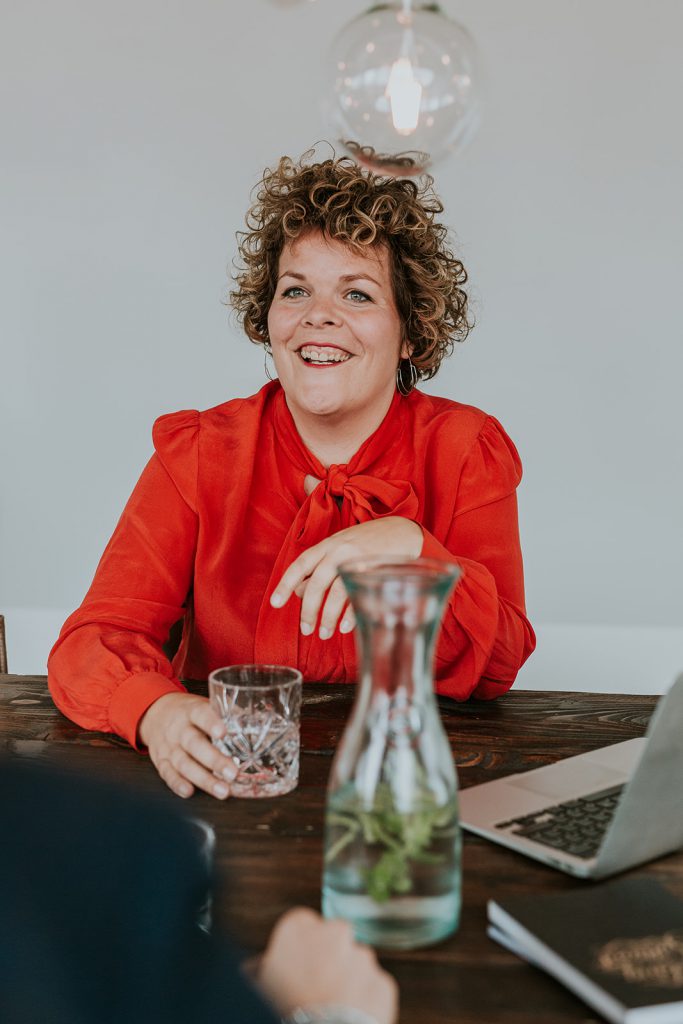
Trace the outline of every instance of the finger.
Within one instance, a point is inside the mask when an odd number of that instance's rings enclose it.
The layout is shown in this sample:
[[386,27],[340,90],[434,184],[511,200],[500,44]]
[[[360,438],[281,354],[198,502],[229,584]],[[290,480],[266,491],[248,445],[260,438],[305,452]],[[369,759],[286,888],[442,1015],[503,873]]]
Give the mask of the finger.
[[291,930],[293,928],[299,929],[303,928],[309,930],[314,927],[319,927],[322,922],[321,916],[311,908],[303,906],[296,906],[287,910],[279,919],[273,931],[274,935],[276,931],[280,931],[285,927]]
[[313,632],[326,593],[331,586],[337,575],[336,566],[332,559],[325,558],[318,565],[308,581],[302,600],[300,619],[300,627],[302,634],[309,635]]
[[344,952],[350,952],[355,950],[356,946],[353,929],[348,921],[338,918],[334,918],[325,921],[324,925],[327,935],[331,937],[331,941],[334,947],[338,950],[340,955]]
[[199,789],[221,800],[226,798],[229,794],[229,788],[226,783],[216,779],[213,775],[192,758],[190,754],[180,747],[176,747],[171,755],[171,763],[176,772]]
[[372,983],[366,987],[366,996],[370,1001],[365,1004],[375,1018],[390,1022],[396,1022],[398,1015],[399,993],[397,984],[394,978],[381,968],[375,961],[374,965],[368,967],[367,977]]
[[156,767],[161,778],[171,790],[179,796],[185,799],[189,798],[194,792],[194,787],[176,771],[168,759],[163,759]]
[[220,739],[226,734],[227,726],[223,720],[207,699],[198,699],[194,702],[190,712],[189,719],[191,723],[208,736],[214,739]]
[[339,627],[340,634],[345,634],[350,632],[355,628],[356,622],[355,612],[349,603],[345,609]]
[[273,607],[282,607],[299,585],[311,575],[323,556],[326,549],[327,540],[308,549],[292,562],[281,578],[271,596],[270,602]]
[[232,759],[224,754],[206,739],[204,735],[191,725],[183,734],[181,740],[182,748],[199,764],[204,767],[214,775],[219,776],[228,783],[234,781],[239,769]]
[[325,599],[320,622],[319,635],[322,640],[329,639],[333,634],[342,614],[344,607],[348,600],[345,588],[340,578],[336,577],[329,589]]

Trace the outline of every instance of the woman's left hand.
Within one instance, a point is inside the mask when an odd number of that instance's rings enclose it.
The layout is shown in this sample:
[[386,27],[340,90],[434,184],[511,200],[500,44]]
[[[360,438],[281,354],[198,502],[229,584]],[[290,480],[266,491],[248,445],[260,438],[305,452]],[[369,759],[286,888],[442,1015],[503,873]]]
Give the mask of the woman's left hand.
[[[397,516],[390,516],[352,526],[340,531],[304,551],[286,570],[270,598],[272,607],[282,607],[295,592],[302,600],[300,626],[302,635],[313,634],[322,607],[319,629],[320,639],[327,639],[332,636],[348,599],[344,586],[338,574],[338,566],[347,560],[380,555],[394,555],[417,558],[422,550],[423,536],[420,526],[412,520]],[[350,606],[346,611],[339,627],[341,633],[349,633],[356,623]]]

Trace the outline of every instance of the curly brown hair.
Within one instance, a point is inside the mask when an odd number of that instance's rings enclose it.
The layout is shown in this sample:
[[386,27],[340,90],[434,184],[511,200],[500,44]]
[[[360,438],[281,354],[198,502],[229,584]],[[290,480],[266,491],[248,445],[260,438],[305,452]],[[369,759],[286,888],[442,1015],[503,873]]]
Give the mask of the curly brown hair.
[[443,205],[433,189],[433,179],[426,175],[421,186],[411,180],[382,176],[361,169],[351,157],[333,158],[314,163],[305,162],[314,154],[311,149],[297,162],[283,156],[275,169],[267,169],[256,189],[255,201],[246,215],[247,231],[237,233],[240,262],[235,275],[236,289],[230,293],[231,302],[248,337],[255,343],[269,344],[267,316],[276,289],[279,258],[285,243],[314,228],[358,251],[368,246],[385,245],[389,249],[394,296],[413,364],[422,380],[434,377],[444,357],[452,352],[454,342],[464,340],[472,326],[468,317],[467,295],[463,288],[468,276],[463,265],[447,247],[448,229],[434,218],[443,212]]

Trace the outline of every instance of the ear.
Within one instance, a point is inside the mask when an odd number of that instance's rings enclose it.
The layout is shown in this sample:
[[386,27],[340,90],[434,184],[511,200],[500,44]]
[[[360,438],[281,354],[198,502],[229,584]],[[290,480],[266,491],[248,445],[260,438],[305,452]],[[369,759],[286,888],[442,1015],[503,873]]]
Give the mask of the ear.
[[412,352],[412,346],[408,340],[404,340],[401,347],[400,354],[400,359],[410,359]]

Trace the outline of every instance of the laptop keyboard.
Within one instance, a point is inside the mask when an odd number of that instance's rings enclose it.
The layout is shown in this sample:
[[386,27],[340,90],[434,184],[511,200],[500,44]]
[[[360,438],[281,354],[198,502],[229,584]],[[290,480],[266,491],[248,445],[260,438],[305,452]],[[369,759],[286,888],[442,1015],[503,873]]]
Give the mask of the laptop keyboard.
[[495,828],[511,830],[513,834],[524,837],[581,858],[589,859],[596,855],[600,847],[605,833],[612,819],[624,788],[624,784],[550,807],[529,815],[498,823]]

